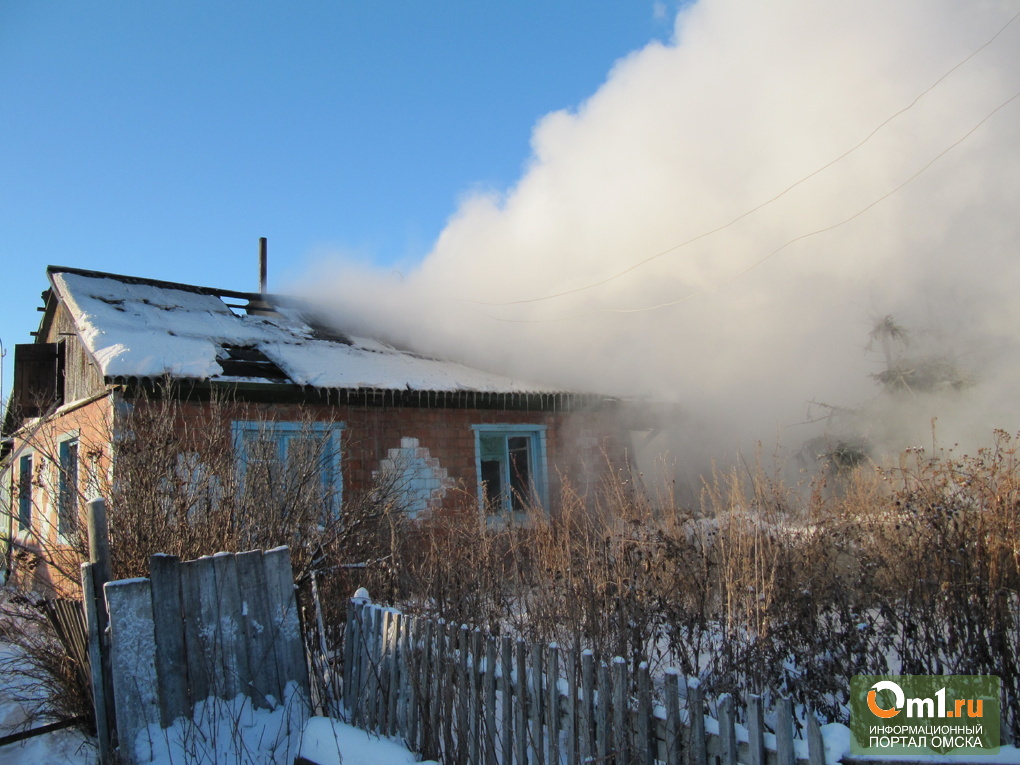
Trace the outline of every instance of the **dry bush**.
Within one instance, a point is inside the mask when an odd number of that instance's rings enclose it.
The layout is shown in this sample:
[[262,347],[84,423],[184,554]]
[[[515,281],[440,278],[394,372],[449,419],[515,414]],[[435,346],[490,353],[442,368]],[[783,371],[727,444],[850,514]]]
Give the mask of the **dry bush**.
[[[10,611],[6,639],[22,651],[25,681],[45,685],[53,713],[69,717],[91,714],[90,701],[74,688],[63,652],[47,620],[33,618],[34,609],[25,607],[43,596],[80,593],[80,563],[89,557],[84,502],[98,495],[107,501],[112,578],[147,576],[149,557],[155,553],[173,554],[185,561],[209,554],[289,546],[296,580],[304,584],[314,569],[334,570],[346,564],[389,560],[393,518],[400,515],[397,503],[385,486],[339,496],[339,483],[323,482],[323,469],[336,469],[338,451],[346,446],[306,410],[299,425],[289,424],[291,443],[285,462],[270,447],[277,422],[263,410],[221,398],[196,407],[183,400],[176,389],[164,388],[150,396],[118,407],[113,415],[80,430],[77,528],[56,537],[44,504],[33,506],[32,531],[37,544],[18,547],[18,574],[7,586],[11,598],[23,606]],[[58,437],[44,427],[29,433],[38,468],[33,500],[52,492],[60,462]],[[239,420],[262,422],[266,432],[254,431],[244,460],[239,462],[232,422]],[[326,604],[345,604],[351,581],[341,575],[323,581]],[[45,586],[57,581],[58,593]]]
[[710,696],[724,692],[790,695],[828,721],[846,721],[850,678],[858,674],[994,674],[1003,680],[1003,730],[1015,740],[1020,734],[1020,717],[1008,700],[1020,695],[1020,464],[1014,440],[998,432],[995,446],[972,457],[914,454],[894,471],[863,465],[840,474],[838,492],[828,487],[825,473],[812,485],[795,491],[760,466],[711,476],[698,507],[684,507],[638,495],[624,474],[617,474],[586,497],[577,495],[566,484],[554,517],[536,508],[524,526],[486,529],[476,511],[431,517],[402,527],[392,601],[412,610],[576,649],[591,648],[602,658],[616,655],[661,667],[670,663],[700,681]]

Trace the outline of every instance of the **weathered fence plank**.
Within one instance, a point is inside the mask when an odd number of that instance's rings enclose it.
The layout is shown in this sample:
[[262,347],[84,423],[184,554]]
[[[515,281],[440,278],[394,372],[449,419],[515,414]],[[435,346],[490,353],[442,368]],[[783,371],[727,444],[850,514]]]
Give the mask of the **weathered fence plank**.
[[793,719],[791,703],[789,699],[780,699],[776,706],[776,743],[777,765],[793,765],[795,760],[793,737]]
[[222,669],[224,698],[229,700],[250,688],[252,679],[243,622],[241,596],[234,554],[220,553],[212,557],[216,586],[216,603],[220,633],[220,639],[218,663]]
[[107,583],[104,589],[110,615],[111,664],[113,672],[113,689],[116,699],[116,720],[121,756],[129,762],[152,760],[153,755],[152,742],[146,734],[149,725],[160,721],[155,659],[155,644],[151,593],[148,580],[138,579]]
[[689,765],[708,765],[704,717],[704,704],[703,693],[696,679],[688,681],[688,698],[689,732],[688,743]]
[[349,648],[352,680],[366,655],[369,667],[393,678],[378,684],[362,702],[379,713],[380,732],[393,725],[412,747],[414,736],[405,732],[417,728],[425,756],[466,765],[554,765],[605,762],[683,765],[824,765],[824,743],[816,720],[808,719],[810,762],[794,760],[792,712],[788,698],[777,705],[777,751],[765,750],[762,699],[748,697],[748,741],[737,740],[737,700],[724,694],[718,701],[718,732],[707,733],[704,696],[696,679],[689,679],[681,689],[679,672],[667,670],[662,681],[663,707],[655,706],[655,689],[647,662],[632,670],[625,659],[617,657],[609,663],[596,662],[592,652],[575,653],[507,637],[486,636],[465,626],[400,617],[374,605],[353,611],[354,622],[347,630],[353,640],[363,624],[365,639]]
[[764,741],[764,712],[761,697],[756,695],[748,696],[747,712],[748,746],[749,744],[748,765],[766,765]]
[[[203,558],[182,563],[180,568],[183,609],[192,617],[185,621],[185,640],[187,655],[187,668],[191,691],[192,703],[214,696],[220,696],[222,688],[222,670],[218,677],[215,659],[219,636],[216,614],[215,591],[215,572],[211,558]],[[208,629],[203,629],[203,625],[209,625]]]
[[666,670],[664,681],[664,692],[666,704],[665,745],[664,759],[667,765],[680,765],[682,752],[681,745],[681,733],[683,729],[680,717],[679,692],[679,673],[671,668]]
[[296,684],[303,704],[309,693],[308,678],[296,601],[289,549],[285,546],[264,552],[263,559],[275,633],[275,651],[283,687],[290,681]]
[[560,733],[560,711],[558,681],[559,683],[559,652],[557,644],[553,643],[548,646],[548,654],[546,678],[546,718],[548,749],[548,764],[553,765],[559,765],[560,759],[560,749],[559,745]]
[[190,713],[191,703],[188,690],[183,611],[181,599],[181,585],[180,562],[176,556],[158,554],[149,558],[151,595],[154,624],[155,657],[160,705],[160,722],[163,727],[169,727],[175,719],[186,716]]
[[283,700],[283,687],[275,648],[267,581],[262,552],[258,550],[235,555],[235,564],[238,580],[247,584],[243,592],[242,608],[244,628],[248,646],[248,658],[250,669],[251,698],[256,707],[269,708],[273,702],[278,703]]
[[528,765],[528,722],[529,718],[527,685],[528,679],[526,659],[527,646],[524,640],[519,639],[516,644],[516,674],[514,699],[516,708],[515,747],[518,765]]

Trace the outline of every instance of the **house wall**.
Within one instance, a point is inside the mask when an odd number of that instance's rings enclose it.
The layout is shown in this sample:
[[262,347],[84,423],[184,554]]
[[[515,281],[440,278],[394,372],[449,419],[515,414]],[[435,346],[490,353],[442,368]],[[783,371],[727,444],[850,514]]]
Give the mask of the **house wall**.
[[[78,530],[84,530],[85,501],[106,491],[111,477],[111,440],[114,407],[112,394],[63,407],[45,421],[30,422],[13,436],[13,449],[4,462],[2,470],[5,500],[0,526],[14,543],[11,572],[14,580],[38,590],[77,595],[80,553],[88,545],[83,536],[58,533],[58,499],[60,483],[60,444],[73,439],[78,443],[74,511]],[[25,456],[32,457],[31,523],[23,529],[20,520],[20,470]]]
[[[172,402],[166,410],[174,419],[171,430],[198,435],[209,431],[210,421],[220,420],[218,432],[228,438],[232,421],[330,422],[343,424],[342,474],[344,494],[369,490],[379,469],[402,447],[413,446],[413,453],[426,456],[437,477],[431,510],[473,508],[478,495],[475,425],[544,425],[550,512],[557,513],[563,481],[583,493],[612,471],[625,466],[625,444],[612,410],[566,412],[378,406],[320,406],[289,404],[209,403]],[[84,529],[85,501],[100,494],[108,496],[116,468],[112,455],[115,432],[125,432],[124,403],[117,392],[62,407],[54,416],[21,429],[14,437],[14,448],[3,465],[3,478],[8,501],[1,524],[17,543],[12,576],[15,580],[38,589],[76,594],[79,557],[88,545],[84,536],[71,540],[58,533],[59,458],[61,441],[70,437],[78,440],[77,511],[80,527]],[[33,457],[32,528],[20,530],[18,516],[19,459],[27,454]],[[130,407],[167,407],[160,399],[135,399]]]
[[[582,492],[592,488],[601,477],[626,465],[625,433],[618,427],[612,409],[568,412],[544,412],[490,409],[428,408],[389,406],[322,406],[287,404],[219,404],[218,415],[235,421],[273,420],[277,422],[328,421],[344,424],[342,467],[345,492],[366,490],[372,487],[375,475],[385,460],[408,439],[416,439],[418,449],[427,449],[430,459],[437,461],[451,488],[442,499],[441,507],[463,506],[465,499],[473,500],[478,493],[475,432],[472,425],[533,425],[546,427],[548,492],[551,508],[555,512],[563,482],[568,480],[573,488]],[[208,404],[186,404],[181,407],[181,427],[200,429],[209,416]]]

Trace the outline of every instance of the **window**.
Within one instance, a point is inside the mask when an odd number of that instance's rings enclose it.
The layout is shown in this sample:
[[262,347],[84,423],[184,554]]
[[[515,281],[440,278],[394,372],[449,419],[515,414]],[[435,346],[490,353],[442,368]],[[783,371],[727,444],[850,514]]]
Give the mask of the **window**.
[[342,491],[341,454],[341,436],[344,425],[337,423],[308,423],[241,421],[233,424],[235,449],[239,462],[239,470],[244,495],[252,501],[276,504],[284,514],[312,505],[318,506],[320,510],[335,514],[339,512]]
[[479,489],[479,502],[489,516],[508,514],[523,514],[530,506],[547,504],[546,437],[545,426],[525,425],[479,425],[474,427],[476,443],[476,470]]
[[66,539],[76,534],[78,523],[78,460],[79,442],[77,437],[71,437],[60,442],[58,446],[59,465],[57,507],[57,520],[58,534]]
[[25,455],[19,459],[19,473],[18,496],[19,510],[18,519],[20,532],[30,531],[32,520],[33,490],[33,455]]

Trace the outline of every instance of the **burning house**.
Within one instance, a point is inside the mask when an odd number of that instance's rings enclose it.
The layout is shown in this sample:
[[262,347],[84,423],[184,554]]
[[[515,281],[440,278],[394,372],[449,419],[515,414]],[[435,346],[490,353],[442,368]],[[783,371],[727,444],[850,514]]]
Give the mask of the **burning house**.
[[54,266],[48,268],[49,287],[43,294],[42,319],[33,343],[16,346],[13,390],[4,421],[0,529],[10,548],[27,549],[42,543],[59,544],[77,528],[83,501],[95,492],[88,481],[117,479],[119,444],[127,437],[125,413],[175,396],[189,413],[199,414],[216,400],[228,417],[234,458],[243,465],[271,456],[284,472],[301,460],[309,431],[329,447],[328,457],[317,462],[321,484],[335,503],[348,492],[366,491],[382,476],[396,476],[406,513],[412,518],[471,499],[486,523],[506,523],[535,505],[554,513],[561,483],[588,486],[625,453],[622,435],[616,426],[617,400],[532,384],[404,350],[374,340],[349,336],[323,322],[312,306],[294,298],[265,293],[263,259],[263,291],[248,293]]

